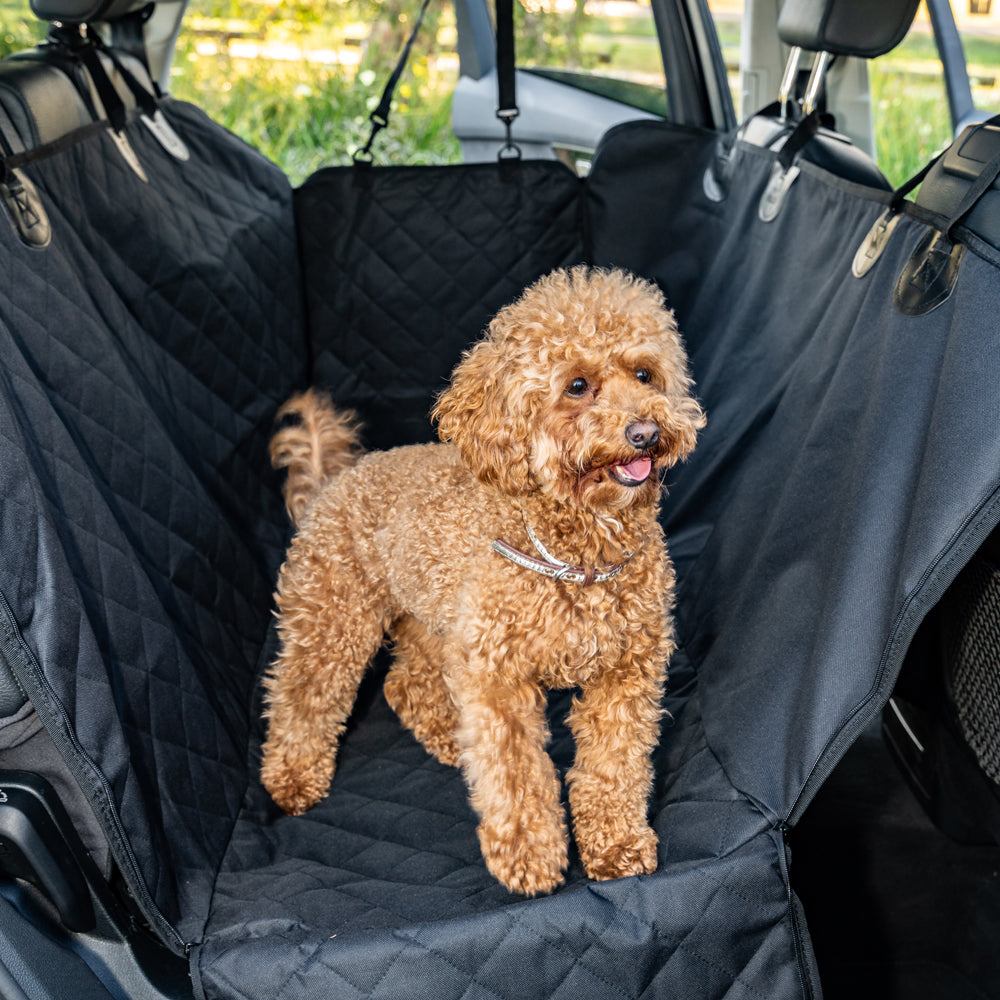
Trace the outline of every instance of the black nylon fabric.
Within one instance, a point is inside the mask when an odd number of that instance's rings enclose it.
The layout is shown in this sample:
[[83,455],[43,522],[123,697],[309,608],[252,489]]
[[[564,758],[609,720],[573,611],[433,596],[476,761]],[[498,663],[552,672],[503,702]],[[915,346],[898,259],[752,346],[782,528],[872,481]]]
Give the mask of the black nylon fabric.
[[[258,997],[369,996],[639,997],[664,995],[685,987],[699,996],[801,996],[811,983],[809,945],[799,946],[798,913],[787,884],[782,834],[756,806],[733,790],[706,745],[694,672],[681,653],[673,666],[672,723],[663,732],[653,813],[665,860],[652,878],[596,885],[586,880],[575,855],[566,886],[552,898],[521,902],[498,886],[482,865],[466,790],[459,773],[438,764],[399,726],[373,681],[340,748],[337,778],[328,797],[302,818],[283,817],[259,786],[252,786],[215,889],[211,920],[192,962],[208,995]],[[580,216],[581,183],[558,164],[530,164],[437,170],[323,171],[296,193],[296,205],[315,353],[313,378],[330,386],[339,402],[358,407],[377,443],[429,438],[426,413],[434,392],[475,330],[541,272],[581,258],[587,228]],[[565,702],[552,705],[555,759],[564,769],[572,760],[572,744],[559,721]],[[686,141],[706,146],[705,134],[685,133]]]
[[[567,886],[548,899],[517,903],[490,883],[476,857],[474,825],[458,776],[428,759],[375,696],[345,742],[332,794],[303,821],[278,817],[262,795],[252,796],[221,877],[199,968],[208,989],[221,995],[306,997],[330,988],[345,996],[807,996],[818,991],[801,916],[789,886],[780,829],[801,812],[823,774],[881,706],[920,614],[955,574],[964,554],[996,519],[998,452],[989,313],[981,299],[996,297],[993,267],[976,258],[952,300],[917,326],[893,310],[891,288],[924,225],[904,219],[884,260],[862,281],[850,275],[850,261],[886,199],[804,169],[776,222],[760,223],[755,213],[770,170],[770,157],[742,148],[734,190],[721,205],[703,196],[701,176],[713,153],[711,137],[667,126],[625,126],[609,138],[586,185],[587,253],[596,264],[628,266],[660,281],[678,311],[710,423],[693,457],[673,475],[664,514],[681,580],[677,624],[684,647],[671,666],[674,724],[663,733],[651,816],[662,840],[656,875],[595,886],[584,881],[575,860]],[[281,904],[261,907],[274,871],[280,857]],[[259,961],[279,971],[255,987],[243,970]],[[572,749],[558,740],[555,754],[568,765]]]
[[[728,199],[711,203],[701,187],[715,138],[689,130],[642,123],[613,131],[583,185],[556,164],[369,173],[377,197],[359,199],[351,170],[321,175],[296,198],[304,267],[298,268],[290,193],[279,173],[191,109],[171,103],[168,114],[194,154],[187,165],[169,159],[140,125],[128,134],[151,178],[145,187],[103,135],[28,168],[53,217],[53,247],[29,252],[3,227],[6,288],[0,295],[0,466],[3,472],[0,644],[104,821],[118,864],[165,940],[191,944],[196,984],[210,997],[808,997],[818,990],[802,916],[790,889],[783,833],[848,744],[880,707],[919,619],[995,521],[1000,454],[993,326],[999,292],[994,266],[967,251],[953,296],[931,314],[905,318],[892,309],[892,286],[926,224],[903,218],[879,264],[863,279],[852,278],[850,261],[886,198],[833,180],[806,164],[771,224],[755,215],[773,158],[742,146]],[[426,408],[458,355],[496,308],[544,270],[580,259],[630,267],[661,282],[677,311],[710,423],[689,463],[672,473],[664,517],[679,576],[678,636],[650,813],[660,837],[659,870],[651,876],[590,884],[573,856],[567,885],[547,899],[510,898],[484,870],[461,775],[434,762],[395,721],[373,679],[351,723],[330,796],[303,818],[281,816],[255,779],[260,731],[255,677],[271,655],[270,592],[287,531],[265,450],[274,408],[311,373],[367,419],[372,444],[427,437]],[[554,758],[565,769],[573,751],[553,699]],[[304,274],[315,354],[305,352],[300,273]]]
[[168,156],[139,121],[126,132],[150,180],[138,179],[105,133],[27,167],[52,221],[53,241],[43,252],[26,249],[6,222],[0,224],[4,280],[0,300],[0,460],[5,486],[0,516],[5,652],[106,825],[117,862],[134,885],[139,873],[157,907],[136,892],[163,933],[157,910],[187,938],[201,931],[215,874],[244,794],[249,710],[258,658],[269,623],[270,594],[288,530],[265,453],[275,407],[302,377],[303,320],[290,191],[281,172],[190,107],[166,101],[164,111],[191,151],[184,164]]
[[998,518],[995,508],[1000,472],[1000,397],[995,390],[1000,367],[993,336],[998,288],[994,266],[972,254],[951,297],[933,313],[907,318],[893,307],[893,285],[927,227],[904,217],[875,268],[861,280],[851,276],[851,260],[887,200],[882,192],[865,192],[806,165],[776,221],[763,224],[755,213],[773,158],[744,145],[735,169],[743,190],[718,207],[691,191],[679,195],[690,240],[664,239],[662,249],[635,243],[630,235],[648,210],[654,181],[621,183],[617,161],[627,161],[636,175],[675,146],[673,134],[658,126],[628,126],[611,146],[606,185],[599,157],[591,179],[595,263],[625,265],[660,281],[675,304],[710,422],[672,492],[671,525],[675,556],[686,562],[677,616],[682,639],[698,665],[708,740],[733,783],[776,819],[797,819],[815,790],[809,777],[822,774],[883,705],[917,624]]
[[[404,731],[373,683],[362,696],[351,730],[342,744],[336,780],[328,798],[300,819],[281,816],[260,788],[253,787],[216,886],[212,917],[195,961],[208,996],[263,997],[496,997],[581,998],[670,996],[681,990],[699,997],[802,997],[795,925],[782,874],[785,863],[781,833],[726,783],[705,741],[692,671],[681,655],[672,674],[677,693],[667,701],[674,716],[658,751],[653,820],[666,862],[654,876],[595,884],[587,880],[574,853],[567,885],[551,897],[526,902],[509,895],[491,878],[481,860],[466,789],[457,770],[438,764]],[[554,758],[563,769],[572,761],[571,741],[560,720],[567,706],[565,697],[553,703]]]

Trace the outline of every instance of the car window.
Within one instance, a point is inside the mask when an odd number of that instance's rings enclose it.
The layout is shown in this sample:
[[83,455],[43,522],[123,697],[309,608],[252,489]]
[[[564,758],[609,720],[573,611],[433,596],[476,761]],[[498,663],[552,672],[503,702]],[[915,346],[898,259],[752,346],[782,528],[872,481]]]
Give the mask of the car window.
[[926,9],[922,5],[904,41],[890,52],[870,62],[869,79],[877,164],[892,184],[899,185],[913,175],[951,141],[952,131],[942,66]]
[[[370,128],[368,121],[420,9],[420,0],[371,0],[323,5],[307,0],[291,0],[278,6],[247,0],[191,0],[172,69],[170,92],[201,105],[214,118],[278,162],[296,184],[324,164],[349,162],[352,151],[365,144]],[[518,67],[524,71],[664,117],[668,114],[667,87],[650,0],[519,0],[515,7]],[[451,128],[451,95],[458,78],[457,29],[453,4],[431,3],[396,93],[389,127],[378,137],[375,156],[377,163],[446,163],[459,161],[463,155]]]
[[1000,113],[1000,0],[967,0],[953,7],[966,58],[974,103],[977,108],[992,114]]
[[741,24],[743,5],[742,0],[709,0],[708,4],[719,40],[734,108],[741,110],[740,58]]
[[0,17],[4,28],[0,32],[0,59],[14,52],[34,46],[45,38],[47,26],[32,15],[27,3],[16,0],[0,0]]
[[[291,0],[276,5],[244,0],[190,0],[171,70],[170,93],[200,105],[209,115],[276,161],[296,184],[322,165],[350,163],[352,152],[367,142],[371,115],[420,9],[420,0],[390,0],[328,4]],[[452,4],[431,4],[395,93],[389,125],[378,137],[377,162],[427,164],[457,162],[462,156],[450,127],[450,97],[458,76],[455,21]]]
[[518,67],[536,74],[665,117],[669,114],[667,87],[656,29],[649,0],[523,0],[514,7]]

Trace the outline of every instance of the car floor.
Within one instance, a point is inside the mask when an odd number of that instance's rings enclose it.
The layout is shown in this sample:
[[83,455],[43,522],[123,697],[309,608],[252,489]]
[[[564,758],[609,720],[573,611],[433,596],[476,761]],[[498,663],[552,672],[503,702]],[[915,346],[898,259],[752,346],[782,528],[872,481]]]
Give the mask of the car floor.
[[871,729],[857,742],[818,794],[792,835],[793,884],[806,910],[826,1000],[859,1000],[870,997],[882,1000],[977,1000],[1000,997],[1000,846],[961,846],[932,825],[890,756],[878,728]]

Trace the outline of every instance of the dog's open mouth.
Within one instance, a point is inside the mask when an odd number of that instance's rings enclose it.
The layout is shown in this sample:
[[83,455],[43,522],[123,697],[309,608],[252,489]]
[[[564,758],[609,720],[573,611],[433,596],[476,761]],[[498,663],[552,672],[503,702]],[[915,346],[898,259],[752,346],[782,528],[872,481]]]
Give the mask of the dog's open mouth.
[[608,467],[609,474],[620,484],[627,487],[635,487],[640,485],[648,479],[652,470],[652,461],[649,455],[643,455],[627,463],[618,463]]

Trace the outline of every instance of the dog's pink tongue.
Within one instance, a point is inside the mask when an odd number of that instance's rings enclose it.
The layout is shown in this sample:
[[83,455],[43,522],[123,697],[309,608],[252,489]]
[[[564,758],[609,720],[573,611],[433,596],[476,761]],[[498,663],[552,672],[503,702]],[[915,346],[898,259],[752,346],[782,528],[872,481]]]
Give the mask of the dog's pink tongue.
[[652,462],[650,456],[641,456],[627,464],[620,466],[628,477],[637,482],[642,482],[649,476],[652,466]]

